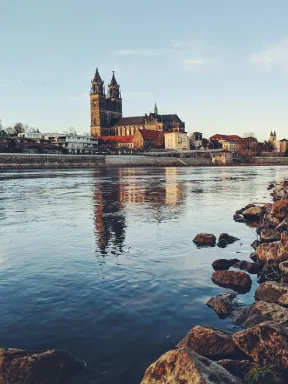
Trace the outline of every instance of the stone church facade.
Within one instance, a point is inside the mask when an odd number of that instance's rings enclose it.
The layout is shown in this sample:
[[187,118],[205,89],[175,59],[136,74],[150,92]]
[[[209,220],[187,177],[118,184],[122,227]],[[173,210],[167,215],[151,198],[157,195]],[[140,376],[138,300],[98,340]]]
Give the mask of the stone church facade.
[[90,99],[90,106],[91,122],[90,129],[92,137],[115,136],[134,136],[139,129],[167,132],[185,132],[185,123],[181,121],[177,114],[172,114],[162,115],[158,114],[158,110],[155,103],[154,112],[147,115],[132,117],[122,117],[122,100],[120,88],[115,77],[114,71],[109,85],[106,96],[104,84],[97,68],[94,77],[91,82]]

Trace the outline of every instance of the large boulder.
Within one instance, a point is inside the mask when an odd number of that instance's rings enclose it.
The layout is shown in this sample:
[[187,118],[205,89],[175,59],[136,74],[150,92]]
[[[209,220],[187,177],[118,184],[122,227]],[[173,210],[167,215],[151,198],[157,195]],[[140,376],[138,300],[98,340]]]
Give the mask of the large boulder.
[[277,241],[281,239],[281,234],[279,231],[267,228],[263,228],[261,231],[260,236],[262,244],[263,243],[272,242]]
[[204,357],[199,355],[191,350],[183,349],[169,351],[160,357],[160,358],[147,369],[141,384],[212,384],[241,384],[244,382],[240,379],[235,377],[221,366],[215,362],[211,361]]
[[251,305],[244,307],[238,309],[231,314],[232,321],[236,324],[244,328],[249,328],[261,323],[265,321],[273,321],[287,327],[288,325],[288,309],[284,308],[278,304],[272,303],[268,303],[264,301],[257,301]]
[[201,355],[214,360],[224,358],[232,358],[239,354],[239,350],[235,345],[232,340],[232,334],[223,330],[218,329],[204,326],[196,326],[190,330],[184,338],[178,343],[177,347],[191,349]]
[[280,183],[280,185],[275,188],[271,195],[272,195],[275,201],[280,200],[286,199],[287,201],[288,193],[288,182],[286,181],[284,181]]
[[216,270],[227,270],[232,266],[241,260],[235,258],[233,259],[219,259],[215,260],[212,264],[213,269]]
[[284,243],[280,241],[279,242],[265,243],[262,244],[257,247],[256,251],[259,261],[260,261],[265,264],[276,264],[276,265],[282,262],[288,260],[288,247],[285,245],[288,243]]
[[264,264],[263,267],[257,276],[257,281],[258,283],[262,283],[268,281],[270,281],[281,282],[281,278],[282,276],[278,265],[268,264]]
[[237,292],[225,292],[217,295],[209,299],[206,304],[216,312],[219,318],[223,319],[229,316],[232,311],[236,309],[238,302],[235,300],[237,296]]
[[279,264],[279,268],[282,274],[288,276],[288,261],[284,261]]
[[238,332],[233,335],[233,340],[238,347],[247,355],[251,357],[256,362],[263,366],[267,367],[271,366],[284,371],[288,369],[288,330],[279,324],[271,321],[267,321],[246,330]]
[[240,378],[244,380],[246,375],[250,370],[254,368],[258,368],[259,366],[258,364],[250,360],[239,360],[223,359],[218,361],[218,365],[219,364],[233,375]]
[[0,384],[47,384],[63,382],[83,371],[85,364],[74,357],[69,353],[65,351],[47,350],[49,351],[34,351],[15,349],[0,349],[0,364],[1,368],[0,379]]
[[263,208],[262,208],[258,206],[254,206],[254,207],[249,208],[245,210],[242,214],[244,218],[245,219],[251,221],[259,221],[261,218],[263,214]]
[[272,205],[271,214],[274,217],[281,221],[285,219],[288,215],[288,201],[280,200],[278,201],[277,201]]
[[268,281],[263,283],[256,289],[255,294],[255,299],[259,301],[264,301],[270,303],[278,303],[279,305],[279,300],[281,296],[288,293],[288,285],[278,283],[276,282]]
[[246,271],[251,274],[258,274],[262,268],[262,265],[259,263],[252,263],[245,260],[243,260],[234,264],[233,267],[234,268]]
[[217,246],[221,248],[225,248],[226,246],[235,242],[239,240],[238,238],[232,236],[227,234],[228,233],[221,233],[218,241]]
[[199,233],[201,234],[197,234],[195,238],[193,240],[194,243],[199,246],[215,246],[216,242],[216,238],[213,234]]
[[216,284],[220,286],[225,288],[229,288],[239,293],[246,293],[250,291],[252,283],[250,276],[243,272],[237,271],[215,271],[212,276],[212,281]]

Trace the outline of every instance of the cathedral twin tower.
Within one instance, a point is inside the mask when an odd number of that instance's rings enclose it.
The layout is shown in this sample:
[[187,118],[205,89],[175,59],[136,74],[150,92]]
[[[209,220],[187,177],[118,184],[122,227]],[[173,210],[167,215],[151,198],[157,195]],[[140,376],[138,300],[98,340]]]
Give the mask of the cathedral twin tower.
[[120,88],[116,80],[114,70],[111,81],[108,87],[107,97],[105,93],[104,82],[101,78],[97,68],[95,73],[94,78],[91,82],[90,100],[91,120],[91,135],[95,137],[100,136],[115,135],[115,132],[112,132],[112,128],[122,116],[122,102]]

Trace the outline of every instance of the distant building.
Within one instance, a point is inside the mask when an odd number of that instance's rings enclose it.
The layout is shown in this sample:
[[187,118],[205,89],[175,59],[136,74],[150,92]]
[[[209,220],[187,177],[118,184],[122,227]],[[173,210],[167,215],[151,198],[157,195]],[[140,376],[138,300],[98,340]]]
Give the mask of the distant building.
[[115,149],[123,148],[130,149],[130,150],[134,148],[133,137],[134,136],[104,136],[99,138],[99,147],[103,147],[103,148],[112,150]]
[[178,151],[185,150],[190,150],[190,140],[187,134],[188,133],[172,132],[170,133],[165,133],[165,149],[170,150],[174,150]]
[[38,130],[38,132],[31,132],[27,131],[29,132],[23,132],[18,134],[18,137],[29,139],[34,139],[39,140],[43,138],[42,132],[41,134]]
[[268,141],[271,142],[273,142],[277,140],[276,131],[272,132],[274,131],[271,131],[270,134]]
[[203,134],[199,132],[193,132],[189,134],[190,142],[190,148],[195,147],[196,149],[202,146]]
[[222,145],[222,142],[227,141],[234,140],[232,141],[237,141],[243,139],[240,136],[236,135],[228,135],[220,134],[216,134],[209,138],[210,142],[216,141],[220,142]]
[[90,117],[91,121],[90,126],[91,135],[94,137],[115,136],[134,136],[138,129],[167,132],[185,132],[185,124],[180,119],[177,114],[171,114],[159,115],[156,103],[152,113],[134,117],[122,117],[122,98],[119,84],[117,83],[114,72],[107,90],[107,97],[106,94],[104,85],[97,68],[94,77],[91,82],[90,99]]
[[134,145],[135,149],[151,149],[157,147],[157,143],[159,139],[161,134],[163,135],[163,133],[159,131],[155,131],[146,129],[138,129],[135,134],[133,140]]
[[44,136],[45,139],[50,141],[50,142],[54,147],[62,150],[70,154],[94,154],[98,152],[98,140],[90,136],[80,135],[53,134],[49,134]]
[[278,140],[277,139],[276,131],[271,131],[270,134],[268,141],[274,145],[274,151],[279,153],[283,153],[287,150],[288,146],[288,142],[286,139]]
[[214,153],[212,159],[212,163],[220,165],[228,165],[233,163],[233,156],[231,152],[225,151],[220,151],[222,152],[218,152]]

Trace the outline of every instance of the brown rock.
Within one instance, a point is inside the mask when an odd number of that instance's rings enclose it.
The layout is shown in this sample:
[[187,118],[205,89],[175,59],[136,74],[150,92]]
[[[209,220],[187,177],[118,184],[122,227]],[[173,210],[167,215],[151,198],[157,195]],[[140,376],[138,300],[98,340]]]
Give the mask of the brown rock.
[[256,249],[260,244],[260,241],[259,240],[255,240],[251,245],[251,246],[255,251]]
[[277,264],[276,265],[270,264],[264,264],[262,269],[257,276],[257,281],[258,283],[262,283],[268,281],[269,281],[281,282],[281,273]]
[[236,259],[219,259],[215,260],[212,264],[213,269],[216,270],[228,270],[229,268],[241,260],[234,258]]
[[245,210],[242,214],[245,219],[251,221],[260,220],[260,217],[261,219],[263,213],[263,209],[261,207],[257,206],[253,207],[252,207]]
[[280,263],[279,266],[280,271],[285,275],[288,275],[288,261],[284,261]]
[[288,218],[286,218],[278,224],[275,229],[280,232],[283,232],[288,231]]
[[251,305],[237,309],[231,316],[233,322],[238,325],[244,328],[249,328],[261,323],[265,321],[273,321],[287,327],[288,325],[288,309],[284,308],[277,304],[273,303],[269,303],[262,301],[257,301]]
[[0,364],[1,368],[0,379],[0,384],[48,384],[65,381],[83,371],[85,364],[72,356],[72,355],[65,351],[57,351],[53,350],[45,351],[31,351],[16,349],[0,349]]
[[228,233],[221,233],[219,237],[219,240],[217,244],[218,247],[224,248],[228,245],[233,243],[239,240],[238,238],[232,236],[227,234]]
[[253,263],[243,260],[233,265],[233,268],[238,268],[236,269],[244,270],[251,274],[255,274],[259,273],[262,267],[263,266],[259,263]]
[[276,282],[268,281],[263,283],[256,289],[255,294],[255,299],[259,301],[261,300],[270,303],[279,303],[279,298],[284,294],[288,293],[288,285],[281,284]]
[[204,357],[199,355],[191,350],[180,349],[167,352],[163,355],[147,369],[141,384],[220,384],[241,384],[244,382],[231,374],[217,363],[211,361]]
[[212,281],[216,284],[222,287],[226,288],[230,288],[235,291],[239,293],[246,293],[250,291],[252,283],[250,276],[243,272],[235,271],[217,271],[213,273],[212,277]]
[[285,244],[279,241],[280,242],[265,243],[261,244],[256,250],[257,255],[259,260],[260,261],[265,264],[276,264],[276,265],[284,261],[288,260],[288,249]]
[[288,293],[284,293],[279,299],[279,305],[283,306],[287,308],[288,306]]
[[246,221],[242,215],[240,214],[235,214],[233,217],[234,221],[240,223],[246,223]]
[[288,370],[288,332],[286,328],[272,321],[268,321],[257,325],[247,330],[238,332],[233,335],[233,340],[238,347],[246,354],[252,357],[253,360],[263,366],[272,366],[279,369]]
[[281,221],[285,219],[288,215],[288,201],[280,200],[278,201],[277,201],[272,205],[271,214],[274,218],[275,217]]
[[250,260],[251,258],[254,262],[258,262],[258,257],[256,252],[252,252],[254,253],[251,253],[249,257],[250,257]]
[[226,292],[216,295],[216,296],[209,299],[206,303],[208,307],[213,308],[219,317],[219,318],[223,319],[229,316],[230,313],[237,307],[237,303],[235,300],[237,296],[237,293],[233,292]]
[[202,326],[196,326],[189,331],[185,337],[181,340],[177,346],[179,348],[184,348],[191,349],[197,353],[203,356],[214,359],[219,359],[225,357],[229,358],[237,355],[238,350],[235,346],[232,340],[232,334],[223,330]]
[[201,233],[197,235],[196,236],[193,241],[196,245],[201,246],[215,246],[216,242],[216,238],[213,234],[209,234]]
[[286,231],[285,231],[281,233],[281,242],[285,244],[288,243],[288,232]]
[[[279,219],[271,214],[271,211],[270,213],[266,213],[264,216],[263,223],[262,221],[261,229],[265,228],[269,228],[276,229],[277,226],[279,225],[280,221]],[[259,231],[258,234],[260,233]]]
[[229,372],[233,375],[240,378],[244,380],[246,375],[251,369],[259,367],[259,365],[254,362],[250,360],[236,360],[225,359],[218,361],[218,365],[219,364]]
[[261,241],[262,243],[267,242],[271,242],[280,240],[281,236],[280,232],[276,230],[270,229],[268,229],[264,228],[263,230],[262,228],[260,235]]

